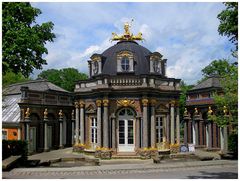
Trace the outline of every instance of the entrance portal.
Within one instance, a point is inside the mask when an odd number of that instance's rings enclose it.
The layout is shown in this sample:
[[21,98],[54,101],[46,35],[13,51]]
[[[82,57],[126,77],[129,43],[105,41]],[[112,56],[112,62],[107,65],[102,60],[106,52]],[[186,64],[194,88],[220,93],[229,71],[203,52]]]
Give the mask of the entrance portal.
[[121,109],[118,115],[118,151],[121,152],[129,152],[134,151],[135,145],[134,146],[135,142],[135,130],[134,113],[131,109],[127,108]]

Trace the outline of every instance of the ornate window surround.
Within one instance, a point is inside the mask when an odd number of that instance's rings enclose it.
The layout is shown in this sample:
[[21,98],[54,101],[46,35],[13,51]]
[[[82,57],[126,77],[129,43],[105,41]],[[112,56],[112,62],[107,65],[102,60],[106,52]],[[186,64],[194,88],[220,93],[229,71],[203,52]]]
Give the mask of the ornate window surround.
[[[163,62],[161,58],[161,56],[157,55],[151,55],[150,58],[150,73],[159,74],[163,75],[163,71],[164,73],[163,68]],[[154,62],[155,62],[158,61],[159,63],[160,69],[157,73],[154,69],[155,69],[154,66]]]
[[[128,51],[124,50],[117,53],[117,72],[119,73],[124,72],[134,72],[134,56],[133,52]],[[129,59],[129,69],[126,71],[123,70],[122,67],[121,62],[122,64],[122,60],[125,56],[126,57]]]

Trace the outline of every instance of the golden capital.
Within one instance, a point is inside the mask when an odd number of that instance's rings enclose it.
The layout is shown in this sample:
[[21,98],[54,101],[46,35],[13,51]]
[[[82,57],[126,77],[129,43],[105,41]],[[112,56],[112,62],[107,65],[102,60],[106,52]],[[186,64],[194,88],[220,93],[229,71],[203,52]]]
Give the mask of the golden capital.
[[198,110],[199,109],[195,108],[194,114],[197,115],[199,114]]
[[171,100],[170,103],[171,106],[173,106],[177,103],[176,102],[175,100]]
[[101,105],[102,101],[100,100],[96,100],[96,103],[97,107],[101,107]]
[[224,115],[228,115],[227,114],[228,111],[226,106],[224,106],[223,109]]
[[143,100],[142,98],[142,102],[143,106],[147,106],[148,102],[148,99],[144,98]]
[[187,108],[185,108],[184,112],[184,116],[187,116],[188,114]]
[[44,111],[44,119],[47,119],[48,117],[48,112],[47,107]]
[[75,107],[75,108],[79,108],[79,103],[77,101],[74,103]]
[[150,102],[152,106],[155,106],[157,102],[157,100],[155,99],[151,99]]
[[25,113],[25,118],[28,119],[29,119],[30,113],[30,109],[28,107]]
[[103,105],[106,107],[107,105],[108,107],[109,101],[108,99],[104,99],[103,101]]
[[86,103],[82,100],[80,100],[79,103],[80,108],[83,108],[85,104]]

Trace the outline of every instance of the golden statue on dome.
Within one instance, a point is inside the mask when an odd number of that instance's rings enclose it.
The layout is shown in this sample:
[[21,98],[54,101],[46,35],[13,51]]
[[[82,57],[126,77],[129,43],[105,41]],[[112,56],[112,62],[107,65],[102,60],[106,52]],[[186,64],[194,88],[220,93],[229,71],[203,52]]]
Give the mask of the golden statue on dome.
[[[124,31],[125,31],[123,35],[117,35],[116,33],[112,33],[113,36],[112,36],[111,40],[114,41],[118,41],[118,40],[122,41],[123,40],[128,41],[141,40],[145,40],[142,38],[142,34],[140,31],[137,35],[133,35],[130,31],[130,29],[131,25],[127,22],[125,22],[124,25]],[[132,21],[130,22],[133,22],[133,18]]]

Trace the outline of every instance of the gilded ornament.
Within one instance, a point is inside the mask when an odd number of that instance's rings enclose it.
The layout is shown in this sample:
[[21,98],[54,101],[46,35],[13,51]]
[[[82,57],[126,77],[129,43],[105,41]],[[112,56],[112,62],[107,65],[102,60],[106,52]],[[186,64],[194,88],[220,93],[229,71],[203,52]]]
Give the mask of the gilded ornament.
[[48,118],[48,114],[47,107],[44,112],[44,119],[47,119]]
[[143,106],[147,106],[148,102],[148,99],[142,99],[142,102]]
[[28,107],[25,113],[25,118],[28,119],[29,119],[30,113],[30,109]]
[[223,110],[223,111],[226,116],[227,112],[227,107],[225,106],[224,105]]
[[123,99],[121,100],[117,100],[117,106],[119,107],[123,107],[121,106],[126,107],[135,107],[135,102],[136,101],[127,99]]
[[79,108],[79,104],[76,100],[75,104],[75,108]]
[[196,107],[195,108],[194,114],[198,114],[198,111]]
[[211,106],[210,105],[208,109],[208,113],[210,116],[213,112],[211,108]]
[[80,100],[79,103],[80,108],[83,108],[85,104],[84,101]]
[[171,100],[170,102],[171,106],[173,106],[177,103],[176,102],[175,100]]
[[109,101],[108,99],[104,99],[103,101],[103,105],[106,107],[107,105],[108,107]]
[[96,100],[96,103],[97,107],[101,107],[101,105],[102,101],[100,100]]
[[63,117],[63,113],[61,109],[59,112],[59,119],[62,119]]
[[[130,41],[137,40],[145,40],[142,38],[142,34],[140,31],[137,35],[133,35],[130,31],[130,29],[131,25],[127,22],[125,22],[124,25],[124,34],[122,35],[117,35],[116,33],[112,33],[112,37],[111,40],[114,41],[121,40],[119,41],[124,40]],[[133,19],[132,20],[133,22]]]
[[155,99],[151,99],[151,101],[150,101],[152,106],[155,106],[157,102],[157,100]]

